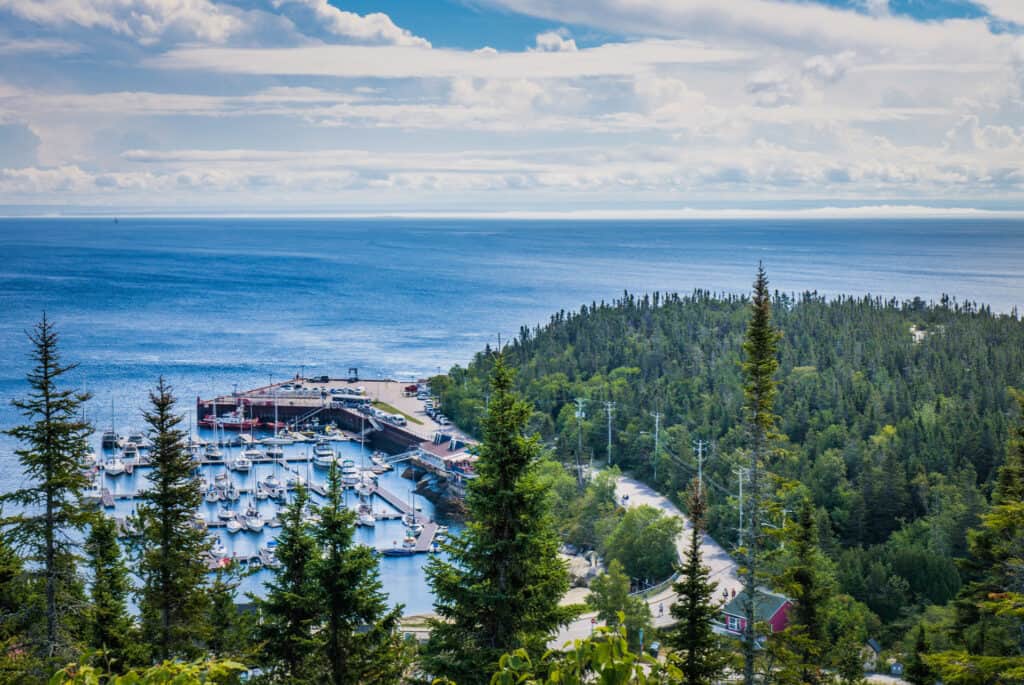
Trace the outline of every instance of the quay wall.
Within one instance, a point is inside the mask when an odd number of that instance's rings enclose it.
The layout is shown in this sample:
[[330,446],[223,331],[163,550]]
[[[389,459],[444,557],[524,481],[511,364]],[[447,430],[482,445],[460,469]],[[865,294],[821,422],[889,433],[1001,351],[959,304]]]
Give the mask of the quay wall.
[[[381,430],[373,430],[367,435],[372,446],[388,452],[402,452],[420,444],[425,439],[412,432],[396,425],[378,420]],[[246,410],[244,415],[259,418],[261,422],[273,422],[275,417],[275,407],[272,401],[244,398],[233,398],[221,397],[216,399],[216,411],[219,416],[237,410],[239,399]],[[369,418],[356,410],[339,407],[325,406],[316,416],[321,426],[333,421],[339,428],[356,433],[363,429],[371,428]],[[318,407],[307,404],[289,404],[287,400],[280,400],[277,405],[276,412],[278,421],[287,423],[307,414]],[[201,418],[213,413],[214,401],[197,398],[196,409],[196,416]]]

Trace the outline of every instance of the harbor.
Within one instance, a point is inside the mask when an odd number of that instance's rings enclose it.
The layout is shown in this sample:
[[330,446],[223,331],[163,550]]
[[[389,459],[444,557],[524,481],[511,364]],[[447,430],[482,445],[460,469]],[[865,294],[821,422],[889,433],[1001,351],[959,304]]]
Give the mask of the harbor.
[[[197,398],[197,410],[182,427],[204,498],[195,513],[194,525],[207,531],[211,541],[211,553],[202,560],[211,571],[232,562],[258,572],[243,579],[244,590],[261,594],[265,570],[277,568],[276,536],[300,483],[307,488],[311,504],[302,516],[312,526],[318,521],[316,507],[326,502],[328,473],[332,465],[337,469],[344,489],[344,506],[354,513],[357,542],[371,547],[380,557],[382,578],[395,602],[423,606],[422,564],[430,553],[438,553],[450,525],[458,530],[459,522],[446,520],[423,490],[436,478],[421,460],[421,446],[430,445],[444,426],[427,414],[430,402],[402,385],[405,403],[393,396],[400,384],[390,381],[338,381],[316,386],[317,398],[300,396],[294,380],[204,400]],[[117,432],[111,407],[110,428],[102,433],[100,444],[87,467],[93,478],[88,496],[118,524],[119,533],[127,538],[137,533],[137,510],[148,485],[151,446],[144,431]],[[390,409],[401,405],[409,428],[387,419],[389,414],[373,407],[379,392],[381,405]],[[341,395],[340,388],[352,386],[343,401],[327,399]]]

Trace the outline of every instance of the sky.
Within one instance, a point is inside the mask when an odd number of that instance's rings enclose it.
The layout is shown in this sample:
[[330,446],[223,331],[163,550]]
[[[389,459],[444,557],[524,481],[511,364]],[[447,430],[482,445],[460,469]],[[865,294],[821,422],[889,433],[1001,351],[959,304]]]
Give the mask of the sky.
[[526,213],[644,214],[730,210],[783,212],[827,208],[950,208],[1001,211],[1024,210],[1024,0],[188,0],[0,0],[0,214],[241,214]]

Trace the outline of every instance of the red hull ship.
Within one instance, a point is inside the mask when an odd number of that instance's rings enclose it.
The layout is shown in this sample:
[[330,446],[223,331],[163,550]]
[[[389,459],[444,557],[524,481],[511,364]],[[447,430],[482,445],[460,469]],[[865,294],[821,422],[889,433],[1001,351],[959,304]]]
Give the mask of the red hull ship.
[[219,428],[224,430],[243,431],[251,430],[260,427],[261,423],[258,417],[248,418],[244,418],[239,412],[235,411],[218,417],[212,414],[208,414],[197,423],[201,426],[208,428]]

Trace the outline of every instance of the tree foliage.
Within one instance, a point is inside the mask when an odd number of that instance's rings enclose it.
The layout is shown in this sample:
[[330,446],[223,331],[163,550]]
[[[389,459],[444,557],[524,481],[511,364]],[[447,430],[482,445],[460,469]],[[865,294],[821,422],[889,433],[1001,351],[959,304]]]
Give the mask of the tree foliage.
[[28,335],[32,347],[31,358],[33,366],[27,377],[29,392],[27,397],[11,401],[28,422],[5,431],[22,445],[15,450],[26,486],[3,495],[1,501],[17,505],[19,513],[4,520],[9,540],[27,562],[30,579],[40,587],[40,596],[32,593],[25,597],[26,603],[41,596],[41,604],[36,606],[42,620],[28,620],[25,646],[43,660],[73,656],[80,636],[78,617],[84,603],[81,580],[77,572],[79,557],[77,544],[93,513],[81,504],[81,495],[89,483],[80,466],[89,449],[87,442],[92,427],[80,417],[80,409],[90,395],[61,386],[66,374],[76,368],[76,364],[63,364],[58,346],[59,337],[52,323],[44,316]]
[[500,655],[521,648],[539,657],[552,633],[574,615],[573,609],[558,606],[569,585],[567,569],[557,556],[559,543],[550,509],[550,495],[536,474],[541,454],[538,440],[523,435],[532,409],[512,391],[512,373],[498,353],[494,358],[476,478],[469,485],[466,503],[468,518],[465,530],[444,546],[449,558],[434,556],[425,569],[435,596],[435,608],[439,618],[432,623],[422,667],[428,674],[447,677],[463,685],[486,682],[486,674],[495,671]]
[[143,502],[139,508],[140,534],[137,544],[138,560],[136,568],[142,584],[138,592],[141,627],[144,641],[152,647],[155,659],[161,661],[176,657],[193,658],[201,656],[208,602],[206,568],[203,560],[209,545],[204,532],[194,526],[194,512],[202,502],[200,486],[194,477],[191,457],[184,444],[184,434],[179,427],[183,417],[174,413],[175,398],[169,385],[161,377],[150,395],[151,408],[144,413],[153,445],[149,457],[151,468],[146,476],[150,486],[141,496]]
[[590,585],[590,593],[586,598],[586,605],[597,612],[597,619],[605,622],[608,627],[624,627],[631,648],[636,649],[640,643],[640,631],[644,631],[649,640],[653,634],[650,609],[643,597],[630,595],[630,583],[619,561],[613,559],[608,566],[607,571],[594,578]]

